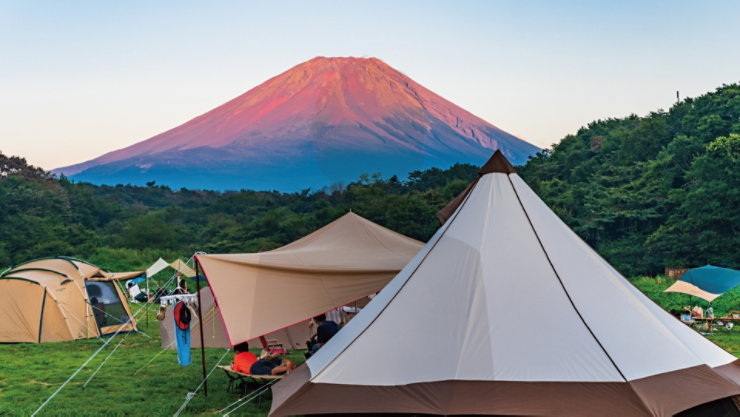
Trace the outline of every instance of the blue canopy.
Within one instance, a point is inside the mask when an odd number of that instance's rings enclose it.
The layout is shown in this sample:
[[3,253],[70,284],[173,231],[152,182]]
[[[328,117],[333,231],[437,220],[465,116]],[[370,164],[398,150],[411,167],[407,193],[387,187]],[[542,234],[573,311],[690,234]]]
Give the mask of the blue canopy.
[[127,281],[126,280],[127,286],[129,282],[132,282],[136,284],[140,284],[145,281],[146,277],[144,276],[139,276],[141,277],[134,278]]
[[681,278],[663,292],[678,292],[697,296],[710,302],[724,293],[732,289],[740,284],[740,271],[708,265],[688,270]]

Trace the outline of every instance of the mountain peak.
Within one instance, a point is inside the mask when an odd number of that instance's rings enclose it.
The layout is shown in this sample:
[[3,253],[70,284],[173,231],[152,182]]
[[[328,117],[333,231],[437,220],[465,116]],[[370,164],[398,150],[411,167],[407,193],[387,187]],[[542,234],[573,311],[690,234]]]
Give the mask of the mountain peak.
[[[275,168],[279,164],[289,171],[264,170],[262,174],[290,171],[293,165],[312,171],[310,183],[300,187],[297,182],[306,179],[304,174],[293,180],[293,190],[355,180],[359,174],[380,172],[385,175],[405,175],[410,171],[432,166],[449,166],[456,162],[482,163],[494,149],[499,149],[515,163],[524,161],[538,149],[458,107],[415,82],[378,58],[332,57],[319,56],[295,66],[226,103],[177,127],[149,139],[81,164],[55,170],[73,178],[98,182],[116,182],[129,177],[134,184],[148,181],[191,188],[205,188],[201,183],[168,184],[167,178],[154,178],[154,173],[196,169],[201,180],[211,175],[214,184],[224,184],[223,176],[234,177],[244,184],[236,188],[260,188],[275,181],[247,180],[241,172],[258,166]],[[184,157],[186,153],[199,155],[196,160]]]

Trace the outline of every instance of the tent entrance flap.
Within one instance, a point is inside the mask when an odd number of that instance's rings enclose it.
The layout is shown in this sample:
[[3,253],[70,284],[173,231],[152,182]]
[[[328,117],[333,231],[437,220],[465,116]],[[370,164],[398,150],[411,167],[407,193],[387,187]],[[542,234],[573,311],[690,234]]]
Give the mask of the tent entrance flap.
[[115,288],[115,283],[108,281],[87,281],[85,285],[90,303],[97,326],[101,335],[114,332],[120,326],[127,323],[131,320],[130,316]]

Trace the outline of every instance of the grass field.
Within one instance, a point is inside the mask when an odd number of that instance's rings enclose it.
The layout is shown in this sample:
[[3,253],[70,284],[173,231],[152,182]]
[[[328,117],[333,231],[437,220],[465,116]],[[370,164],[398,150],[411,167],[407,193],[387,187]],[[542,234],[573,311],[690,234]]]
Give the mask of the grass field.
[[[143,312],[138,315],[140,329],[152,338],[139,334],[123,334],[116,337],[57,395],[40,411],[39,416],[173,416],[185,401],[187,393],[195,390],[202,380],[201,350],[193,350],[193,363],[185,368],[178,365],[175,350],[161,351],[159,336],[159,324],[155,317],[157,306],[150,306],[148,325]],[[92,339],[71,342],[36,344],[0,344],[0,416],[29,416],[95,352],[107,340]],[[208,397],[204,398],[202,388],[181,413],[181,416],[212,415],[237,400],[239,395],[227,392],[228,379],[222,370],[216,369],[208,380]],[[262,397],[261,409],[257,407],[257,399],[230,414],[236,416],[251,416],[266,415],[270,405],[270,394],[268,390]],[[207,373],[214,367],[226,350],[225,349],[206,349]],[[123,338],[126,338],[84,389],[83,385]],[[297,365],[305,360],[300,351],[289,356]],[[233,352],[229,351],[221,364],[229,364],[233,358]],[[142,305],[133,305],[134,312]],[[158,355],[148,366],[143,366]]]
[[[194,391],[201,381],[202,372],[200,350],[193,350],[193,364],[186,367],[178,366],[175,350],[161,351],[159,336],[159,324],[155,317],[157,305],[150,307],[148,324],[143,311],[138,315],[139,329],[151,337],[140,334],[118,335],[55,397],[50,401],[38,415],[43,416],[173,416],[185,401],[187,393]],[[0,416],[29,416],[70,377],[106,340],[93,339],[72,342],[37,344],[0,344]],[[218,412],[240,398],[236,394],[227,392],[228,379],[221,369],[216,369],[208,380],[208,398],[204,397],[202,388],[180,414],[184,416],[203,415],[222,415]],[[732,330],[721,329],[707,337],[735,355],[740,357],[740,325]],[[269,391],[262,396],[261,409],[254,400],[230,415],[236,416],[264,416],[269,411],[270,395]],[[226,351],[225,349],[206,349],[207,372],[211,370]],[[121,340],[124,340],[85,389],[83,385]],[[297,365],[304,361],[302,352],[295,352],[289,356]],[[227,352],[222,364],[227,364],[233,359],[233,352]],[[141,305],[136,303],[132,308],[137,311]]]

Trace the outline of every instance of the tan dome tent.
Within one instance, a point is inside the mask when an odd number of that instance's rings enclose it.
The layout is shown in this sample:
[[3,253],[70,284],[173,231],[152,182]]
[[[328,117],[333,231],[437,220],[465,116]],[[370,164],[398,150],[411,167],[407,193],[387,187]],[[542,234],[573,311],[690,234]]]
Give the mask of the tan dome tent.
[[650,417],[685,416],[738,416],[732,397],[740,395],[740,367],[736,358],[670,315],[633,286],[559,219],[516,173],[498,150],[481,171],[481,176],[453,208],[451,216],[413,260],[364,309],[312,357],[274,386],[270,416],[325,414],[374,414],[551,416],[585,417],[590,416]]
[[314,316],[361,299],[382,289],[422,247],[423,243],[390,230],[350,212],[313,233],[278,249],[259,253],[212,255],[196,254],[196,259],[209,283],[232,346],[302,322]]
[[121,331],[137,331],[135,321],[129,322],[132,315],[126,299],[114,281],[139,275],[143,272],[119,273],[110,273],[84,261],[66,257],[57,257],[34,260],[17,266],[0,276],[0,343],[15,342],[29,342],[36,343],[73,340],[101,336]]

